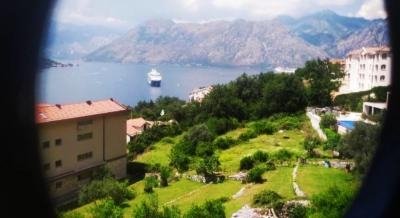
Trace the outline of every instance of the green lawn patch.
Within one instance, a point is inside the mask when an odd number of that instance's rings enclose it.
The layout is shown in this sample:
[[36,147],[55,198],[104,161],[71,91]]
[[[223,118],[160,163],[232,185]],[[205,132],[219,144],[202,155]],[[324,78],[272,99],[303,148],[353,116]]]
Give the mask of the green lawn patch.
[[238,172],[239,168],[239,163],[241,158],[251,155],[258,150],[261,150],[272,154],[272,153],[284,148],[297,154],[301,155],[305,153],[302,143],[304,139],[304,134],[299,130],[292,130],[288,131],[284,131],[281,133],[278,132],[272,135],[261,135],[253,139],[251,139],[247,142],[243,142],[231,148],[219,152],[219,156],[222,170],[228,173]]
[[359,185],[359,181],[352,174],[348,173],[341,169],[327,168],[320,166],[307,165],[299,167],[298,171],[297,180],[298,184],[303,192],[309,197],[315,194],[325,191],[330,187],[335,185],[339,187],[347,187],[352,189],[356,189]]
[[159,163],[162,165],[168,165],[169,163],[169,156],[168,156],[173,145],[175,143],[179,140],[181,136],[178,136],[171,138],[172,139],[174,143],[173,143],[164,142],[169,140],[162,140],[152,145],[152,149],[138,156],[135,161],[140,162],[142,162],[148,164],[152,164]]
[[[225,207],[226,215],[229,217],[238,210],[246,204],[251,204],[254,195],[266,189],[275,191],[280,195],[286,199],[292,199],[295,197],[294,192],[292,186],[292,181],[291,176],[293,168],[291,167],[279,167],[275,170],[266,172],[263,176],[264,179],[266,179],[266,182],[259,184],[248,185],[243,195],[237,199],[233,199],[225,203]],[[243,185],[243,187],[247,185]],[[240,189],[236,190],[239,191]]]

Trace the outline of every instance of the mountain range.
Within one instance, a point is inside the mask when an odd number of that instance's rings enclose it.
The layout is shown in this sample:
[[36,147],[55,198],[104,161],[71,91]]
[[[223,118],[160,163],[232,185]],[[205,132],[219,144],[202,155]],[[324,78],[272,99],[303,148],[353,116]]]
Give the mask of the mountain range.
[[305,61],[315,58],[339,58],[344,56],[350,51],[365,46],[385,45],[389,43],[388,28],[385,19],[368,20],[361,18],[342,16],[328,10],[298,18],[286,16],[280,16],[271,20],[259,21],[248,21],[240,19],[231,21],[217,21],[202,23],[180,23],[169,20],[151,20],[132,29],[82,57],[87,61],[102,61],[111,62],[159,64],[163,63],[174,64],[186,64],[228,66],[256,66],[279,67],[298,67],[303,65]]

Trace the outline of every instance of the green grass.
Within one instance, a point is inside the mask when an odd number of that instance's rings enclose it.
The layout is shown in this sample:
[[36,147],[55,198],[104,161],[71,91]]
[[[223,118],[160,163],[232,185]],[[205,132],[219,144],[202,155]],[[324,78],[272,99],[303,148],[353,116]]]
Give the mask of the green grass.
[[[184,212],[188,210],[193,204],[200,204],[207,200],[215,199],[223,197],[230,197],[237,193],[241,188],[246,187],[243,195],[236,199],[231,199],[224,204],[227,218],[246,204],[251,204],[254,195],[266,189],[275,191],[288,200],[295,198],[292,186],[292,173],[293,167],[279,167],[275,170],[266,172],[263,176],[266,181],[261,184],[243,184],[240,182],[227,180],[223,183],[219,184],[203,184],[183,179],[170,183],[169,187],[161,188],[155,188],[154,192],[158,197],[160,206],[170,205],[176,205]],[[232,174],[239,171],[239,162],[244,156],[251,155],[258,150],[262,150],[271,154],[279,150],[284,148],[293,152],[300,156],[305,154],[302,143],[303,142],[305,133],[301,130],[289,130],[291,131],[278,132],[272,135],[261,135],[246,142],[241,143],[229,149],[218,151],[219,158],[222,170],[228,175]],[[323,167],[307,165],[299,168],[297,180],[300,187],[308,196],[311,196],[325,190],[332,185],[351,187],[357,187],[357,180],[350,174],[348,174],[341,170],[324,168]],[[182,135],[172,138],[172,141],[162,140],[154,144],[152,149],[137,157],[136,161],[151,164],[159,163],[163,165],[167,165],[169,161],[168,155],[173,145],[181,139]],[[127,202],[124,211],[124,217],[131,217],[134,209],[140,202],[146,199],[149,195],[143,191],[144,184],[142,180],[130,186],[135,189],[137,194],[136,198]],[[237,139],[239,135],[249,128],[240,128],[222,135]],[[90,217],[89,210],[93,203],[83,206],[74,210],[85,214],[86,217]]]
[[298,184],[302,190],[309,197],[324,191],[330,187],[335,185],[339,187],[345,187],[355,189],[359,186],[359,181],[352,174],[348,173],[341,169],[327,168],[320,166],[307,165],[299,167],[298,171],[297,180]]
[[[285,131],[281,133],[278,132],[272,135],[261,135],[256,138],[252,139],[247,142],[241,143],[231,148],[219,152],[219,156],[222,170],[228,173],[237,172],[239,168],[240,159],[246,156],[251,155],[258,150],[262,150],[267,152],[271,154],[272,153],[284,148],[293,152],[299,155],[305,154],[305,152],[302,146],[302,142],[304,139],[304,135],[301,131],[297,130],[292,130],[288,131]],[[285,140],[284,136],[290,137]]]
[[152,145],[152,150],[149,151],[142,154],[137,157],[135,161],[150,164],[160,163],[162,165],[168,165],[169,163],[169,158],[168,156],[173,145],[175,143],[179,141],[181,137],[182,136],[177,136],[173,138],[170,139],[172,139],[174,143],[170,143],[165,142],[162,140]]
[[225,209],[227,217],[229,217],[238,210],[246,204],[251,204],[253,196],[261,191],[266,189],[270,190],[274,190],[286,199],[291,199],[295,197],[292,187],[291,175],[293,168],[289,167],[280,167],[276,169],[278,170],[270,171],[266,172],[262,177],[268,181],[261,184],[245,185],[241,187],[247,187],[243,195],[237,199],[233,199],[225,203]]

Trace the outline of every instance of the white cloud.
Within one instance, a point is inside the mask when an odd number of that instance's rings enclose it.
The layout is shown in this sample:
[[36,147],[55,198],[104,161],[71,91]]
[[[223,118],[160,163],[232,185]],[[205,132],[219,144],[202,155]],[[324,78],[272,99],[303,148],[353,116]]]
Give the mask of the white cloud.
[[368,19],[385,18],[386,18],[387,15],[385,10],[383,0],[367,0],[361,7],[357,13],[357,16],[363,17]]
[[66,23],[71,23],[79,25],[90,25],[103,26],[114,27],[118,28],[121,27],[125,27],[129,24],[127,22],[116,17],[104,15],[98,15],[93,5],[96,2],[92,0],[61,0],[57,6],[55,10],[56,19],[61,22]]
[[199,8],[199,1],[197,0],[183,0],[182,3],[184,7],[185,8],[191,11],[197,11]]

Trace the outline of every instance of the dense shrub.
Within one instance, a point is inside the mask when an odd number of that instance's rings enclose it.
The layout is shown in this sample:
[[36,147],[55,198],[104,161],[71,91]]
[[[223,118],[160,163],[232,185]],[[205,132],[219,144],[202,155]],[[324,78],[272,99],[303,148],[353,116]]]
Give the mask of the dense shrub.
[[239,123],[237,119],[233,118],[219,118],[211,117],[206,123],[206,124],[210,131],[217,135],[220,135],[225,133],[231,130],[236,129],[239,125]]
[[266,165],[265,170],[268,171],[275,170],[276,168],[275,164],[271,161],[269,161],[264,165]]
[[329,188],[325,191],[312,197],[311,200],[310,216],[315,217],[323,217],[330,218],[343,217],[347,209],[350,205],[354,197],[354,192],[350,190],[338,188],[337,185]]
[[167,207],[169,206],[164,206],[162,210],[160,210],[158,200],[156,196],[152,195],[148,198],[148,199],[141,202],[133,209],[133,213],[132,217],[135,218],[179,218],[181,217],[181,213],[179,209],[175,206]]
[[248,171],[248,172],[246,180],[247,182],[262,183],[263,181],[263,180],[262,176],[265,171],[265,167],[257,166]]
[[320,127],[323,129],[329,128],[333,130],[336,130],[337,121],[335,115],[334,115],[330,113],[328,114],[326,114],[321,117],[320,123]]
[[148,176],[150,177],[146,177],[144,181],[144,192],[148,193],[152,193],[154,187],[158,187],[158,180],[153,176]]
[[320,140],[316,137],[310,136],[306,136],[303,143],[303,148],[306,150],[309,157],[313,157],[315,156],[315,152],[314,149],[318,147],[320,144]]
[[279,113],[272,116],[268,119],[275,127],[276,129],[283,130],[288,130],[301,129],[303,125],[304,120],[304,116],[302,115],[292,115],[283,113]]
[[340,142],[341,138],[341,136],[337,133],[331,129],[323,129],[324,132],[327,137],[327,141],[323,143],[323,149],[325,150],[329,149],[333,150],[337,148]]
[[349,133],[345,135],[340,143],[339,152],[343,157],[348,158],[354,158],[355,163],[356,167],[356,171],[361,174],[365,174],[369,168],[376,149],[379,144],[379,139],[381,131],[381,125],[373,125],[362,122],[357,122],[354,129]]
[[273,191],[268,190],[264,190],[254,195],[253,200],[253,204],[256,206],[258,206],[270,208],[274,208],[280,204],[282,199],[283,199],[279,194]]
[[213,143],[214,147],[221,149],[227,149],[236,144],[237,144],[237,141],[234,139],[230,137],[217,137],[219,138],[215,139]]
[[213,200],[209,201],[206,201],[204,204],[200,205],[196,205],[192,206],[189,210],[183,217],[186,218],[224,218],[226,217],[225,213],[225,209],[223,205],[223,202],[219,200]]
[[255,122],[252,126],[252,128],[258,135],[263,134],[271,135],[276,132],[276,128],[271,122],[265,121],[258,121],[260,122]]
[[[339,95],[335,97],[334,101],[334,105],[343,107],[347,110],[352,111],[356,111],[361,112],[362,110],[362,105],[363,101],[381,102],[385,102],[387,93],[389,91],[389,87],[374,87],[372,90],[353,93]],[[372,92],[375,97],[371,97]]]
[[278,216],[278,217],[297,218],[306,218],[307,216],[307,209],[309,209],[300,203],[294,202],[286,202],[280,210],[276,211]]
[[214,152],[216,149],[214,146],[214,144],[209,142],[200,142],[196,148],[196,156],[203,157],[208,157],[214,154]]
[[121,218],[123,217],[123,213],[122,208],[117,205],[116,205],[114,201],[110,199],[108,199],[98,204],[96,203],[94,207],[92,207],[90,211],[93,218]]
[[253,168],[255,162],[251,156],[245,156],[247,157],[243,157],[240,161],[240,170],[249,170]]
[[291,160],[294,155],[293,153],[286,149],[281,149],[279,150],[273,154],[273,158],[281,163],[286,162],[290,160]]
[[268,160],[269,156],[267,152],[264,152],[259,150],[255,152],[252,156],[254,161],[262,163],[262,162],[266,162]]
[[244,142],[257,137],[257,133],[254,130],[250,129],[245,132],[239,135],[238,140],[239,138],[239,140]]
[[179,134],[181,134],[182,130],[181,130],[179,125],[175,124],[170,124],[172,125],[156,125],[146,130],[141,134],[136,137],[137,138],[128,143],[128,148],[130,153],[134,155],[142,153],[152,144],[156,142],[161,140],[163,138],[169,136],[175,136]]
[[127,182],[119,182],[116,180],[111,178],[107,178],[102,180],[93,180],[93,181],[81,188],[79,195],[79,203],[82,204],[88,203],[92,201],[109,197],[117,204],[122,204],[126,199],[131,199],[135,196],[135,192],[129,188]]

